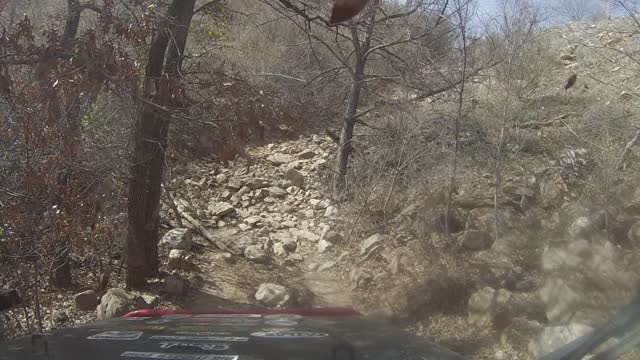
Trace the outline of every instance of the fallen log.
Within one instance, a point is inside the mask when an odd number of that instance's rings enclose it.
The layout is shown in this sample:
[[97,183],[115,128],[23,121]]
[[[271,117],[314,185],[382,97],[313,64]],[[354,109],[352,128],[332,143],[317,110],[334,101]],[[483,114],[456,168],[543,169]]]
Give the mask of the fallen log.
[[190,215],[184,211],[177,208],[178,211],[181,217],[188,221],[197,232],[204,237],[207,241],[223,251],[227,251],[233,253],[235,252],[230,249],[228,245],[215,237],[210,231],[197,220]]

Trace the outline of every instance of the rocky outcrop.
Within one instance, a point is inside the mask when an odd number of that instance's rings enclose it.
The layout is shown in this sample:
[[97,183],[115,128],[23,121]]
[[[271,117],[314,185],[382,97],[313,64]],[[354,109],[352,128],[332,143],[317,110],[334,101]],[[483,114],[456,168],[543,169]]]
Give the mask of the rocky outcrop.
[[97,316],[98,320],[111,319],[109,318],[119,317],[129,312],[146,308],[147,304],[144,300],[142,296],[117,288],[111,288],[102,297],[97,309]]

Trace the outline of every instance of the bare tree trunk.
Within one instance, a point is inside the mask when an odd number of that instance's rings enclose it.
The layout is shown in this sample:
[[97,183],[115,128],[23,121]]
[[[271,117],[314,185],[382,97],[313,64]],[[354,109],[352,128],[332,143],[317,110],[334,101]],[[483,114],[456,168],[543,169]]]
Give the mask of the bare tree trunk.
[[350,91],[349,100],[344,115],[343,122],[343,126],[340,137],[340,141],[336,159],[333,186],[333,198],[338,201],[343,200],[345,196],[346,184],[346,178],[349,156],[352,150],[352,144],[353,132],[355,125],[355,116],[360,101],[365,75],[364,73],[368,56],[367,52],[371,47],[371,40],[375,24],[375,17],[380,0],[375,0],[369,4],[368,15],[368,23],[363,42],[360,42],[356,25],[351,25],[350,28],[356,61],[355,67],[352,75],[353,79]]
[[[128,207],[127,263],[126,283],[128,288],[140,288],[145,282],[146,278],[154,276],[159,272],[158,241],[159,216],[162,179],[170,120],[170,111],[145,102],[141,105],[135,126],[133,160],[130,173]],[[147,66],[145,71],[144,98],[150,101],[165,106],[172,106],[172,99],[174,79],[179,77],[179,71],[196,0],[173,0],[161,25],[159,31],[155,36],[150,47]]]
[[445,236],[448,238],[450,234],[450,230],[449,226],[450,222],[451,208],[454,193],[457,187],[456,182],[456,177],[458,160],[460,125],[462,120],[464,95],[467,71],[468,55],[466,31],[466,23],[468,16],[469,4],[465,6],[457,6],[458,16],[460,23],[460,27],[462,43],[463,60],[461,72],[461,81],[458,93],[458,104],[457,113],[454,126],[454,150],[452,155],[448,183],[448,191],[445,212],[445,224],[444,222]]
[[352,144],[353,132],[355,125],[355,116],[360,99],[362,83],[357,74],[351,86],[349,99],[343,120],[344,122],[340,137],[339,147],[337,153],[333,186],[333,196],[335,200],[342,200],[345,194],[346,184],[346,178],[349,156],[352,150]]
[[[62,186],[68,185],[72,175],[72,164],[77,157],[79,152],[81,135],[80,114],[80,96],[73,96],[67,105],[65,111],[58,120],[62,122],[61,126],[65,127],[65,135],[63,141],[63,148],[69,153],[65,159],[66,163],[63,167],[62,173],[58,178],[58,184]],[[69,260],[69,256],[71,249],[71,243],[68,238],[64,237],[59,239],[55,245],[54,252],[52,280],[53,285],[59,288],[70,288],[72,281],[71,266]],[[67,10],[68,14],[62,39],[62,44],[63,48],[68,49],[73,46],[73,42],[77,35],[81,13],[80,4],[79,0],[67,0]],[[74,209],[69,209],[65,206],[64,199],[58,197],[56,201],[68,214]],[[50,101],[59,101],[53,88]]]

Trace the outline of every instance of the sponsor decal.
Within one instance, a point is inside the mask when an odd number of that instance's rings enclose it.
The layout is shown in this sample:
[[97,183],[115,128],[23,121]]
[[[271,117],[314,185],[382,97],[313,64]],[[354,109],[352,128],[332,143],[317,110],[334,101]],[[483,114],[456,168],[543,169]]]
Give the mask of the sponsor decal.
[[125,320],[130,321],[137,321],[150,319],[153,317],[128,317],[130,318],[125,318]]
[[137,326],[127,327],[131,329],[144,331],[145,330],[152,330],[156,331],[165,330],[166,328],[165,326],[149,325],[140,325],[142,326]]
[[150,337],[153,340],[158,340],[181,341],[210,341],[233,342],[243,342],[248,341],[248,337],[228,337],[206,336],[187,336],[165,335],[155,335]]
[[175,347],[187,347],[198,348],[204,351],[224,351],[229,349],[229,345],[224,344],[204,343],[177,342],[160,342],[160,348],[165,349],[169,349]]
[[326,333],[316,332],[294,331],[274,331],[270,332],[259,332],[251,333],[251,336],[257,337],[270,338],[292,339],[311,338],[322,338],[330,336]]
[[172,321],[171,319],[159,319],[155,320],[147,321],[146,324],[157,325],[169,323],[173,322]]
[[265,315],[264,318],[270,320],[297,320],[303,318],[303,316],[295,314],[274,314],[270,315]]
[[235,355],[219,355],[197,354],[188,354],[166,353],[145,352],[127,351],[123,353],[122,352],[121,357],[137,358],[156,359],[179,360],[237,360],[239,356]]
[[194,318],[261,318],[261,314],[199,314],[194,316]]
[[104,332],[90,336],[86,339],[97,340],[125,340],[129,341],[138,339],[142,336],[143,332],[139,331],[107,331],[109,332]]
[[298,324],[298,322],[289,320],[267,320],[269,321],[265,321],[265,325],[274,326],[284,326],[282,327],[294,326]]
[[161,316],[164,319],[183,319],[192,317],[192,315],[188,314],[169,314]]
[[175,331],[175,334],[179,335],[188,336],[224,336],[231,335],[231,333],[229,332],[219,332],[199,331]]

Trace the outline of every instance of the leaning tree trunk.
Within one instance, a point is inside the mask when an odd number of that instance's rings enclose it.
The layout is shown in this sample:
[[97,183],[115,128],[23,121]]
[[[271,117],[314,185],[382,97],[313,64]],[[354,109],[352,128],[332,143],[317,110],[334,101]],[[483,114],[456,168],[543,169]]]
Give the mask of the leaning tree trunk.
[[362,87],[362,76],[356,75],[352,84],[348,103],[344,114],[342,131],[341,132],[339,146],[336,157],[333,187],[333,198],[338,201],[342,200],[345,194],[346,186],[346,176],[349,157],[352,150],[352,144],[353,132],[355,124],[355,117],[360,98]]
[[129,184],[128,213],[127,258],[126,284],[130,288],[140,288],[145,282],[146,278],[154,276],[159,272],[158,245],[158,235],[161,186],[170,120],[170,108],[173,104],[176,80],[179,76],[181,61],[196,0],[173,0],[161,25],[150,46],[143,91],[144,101],[140,105],[134,133],[134,146]]

